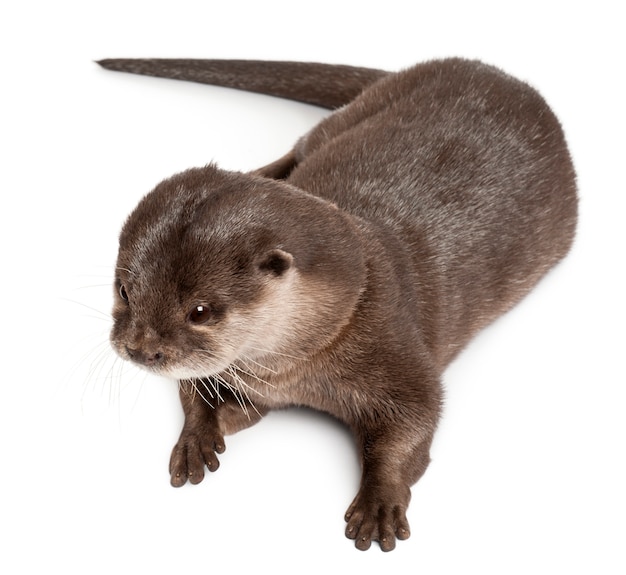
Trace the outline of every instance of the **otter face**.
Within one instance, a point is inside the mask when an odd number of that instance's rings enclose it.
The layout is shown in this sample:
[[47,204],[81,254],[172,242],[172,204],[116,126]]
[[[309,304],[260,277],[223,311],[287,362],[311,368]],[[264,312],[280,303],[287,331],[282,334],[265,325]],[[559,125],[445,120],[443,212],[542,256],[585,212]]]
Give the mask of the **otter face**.
[[[210,376],[223,370],[238,358],[258,356],[257,349],[267,349],[279,344],[280,335],[275,325],[281,316],[273,302],[280,302],[297,276],[293,256],[283,248],[280,235],[269,229],[257,215],[258,197],[242,192],[239,185],[225,191],[223,181],[210,181],[224,176],[213,167],[192,172],[165,181],[143,199],[128,219],[121,233],[114,290],[113,325],[110,340],[117,354],[154,373],[178,379]],[[250,195],[255,202],[251,208]]]
[[[221,256],[212,262],[207,256],[190,275],[187,266],[172,266],[162,261],[149,266],[145,262],[142,268],[119,266],[115,284],[114,325],[111,334],[111,343],[120,356],[154,373],[178,379],[210,376],[224,370],[237,359],[249,357],[252,361],[264,350],[279,345],[280,335],[275,328],[281,313],[272,302],[280,302],[292,286],[296,274],[291,255],[279,249],[273,249],[249,262],[228,265]],[[194,254],[186,254],[188,260],[194,260]]]

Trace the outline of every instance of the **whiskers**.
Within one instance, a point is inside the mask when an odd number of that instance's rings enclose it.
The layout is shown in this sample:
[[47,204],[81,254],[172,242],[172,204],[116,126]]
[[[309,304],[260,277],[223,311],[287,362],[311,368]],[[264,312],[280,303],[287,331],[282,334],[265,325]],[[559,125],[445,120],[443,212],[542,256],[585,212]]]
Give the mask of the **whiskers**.
[[[150,374],[119,357],[113,350],[109,342],[108,330],[102,330],[97,334],[95,333],[87,338],[81,337],[80,341],[73,342],[66,353],[71,363],[63,379],[64,387],[78,398],[82,412],[91,411],[101,405],[107,410],[116,406],[120,420],[123,408],[133,411],[138,401],[145,381]],[[127,401],[127,394],[131,394],[130,402]]]
[[[72,336],[68,337],[63,354],[67,367],[60,379],[61,386],[68,392],[75,396],[82,412],[103,406],[107,410],[116,405],[120,419],[123,407],[134,410],[148,373],[122,359],[113,351],[109,339],[109,335],[112,324],[111,313],[102,309],[109,309],[111,305],[112,277],[107,275],[86,274],[78,277],[82,279],[88,277],[96,280],[86,285],[81,280],[81,285],[67,286],[57,300],[59,304],[58,309],[64,319],[71,327]],[[130,402],[121,400],[129,392],[133,393]]]
[[[225,403],[225,395],[219,390],[227,390],[249,420],[251,415],[251,410],[260,416],[261,414],[254,402],[266,397],[264,388],[275,389],[274,385],[259,375],[259,371],[276,374],[276,371],[243,354],[236,362],[231,363],[219,373],[206,377],[189,380],[192,387],[193,393],[197,393],[200,398],[212,408],[219,402]],[[205,354],[215,360],[214,355],[205,350],[197,349],[196,353]],[[198,371],[202,371],[200,365]]]
[[[188,380],[188,381],[192,387],[192,393],[195,397],[195,394],[199,395],[202,400],[214,410],[215,405],[207,398],[207,394],[212,401],[216,396],[218,400],[224,402],[223,398],[219,395],[219,384],[213,380],[210,376],[209,378],[195,379]],[[179,381],[179,388],[181,388],[181,384]]]

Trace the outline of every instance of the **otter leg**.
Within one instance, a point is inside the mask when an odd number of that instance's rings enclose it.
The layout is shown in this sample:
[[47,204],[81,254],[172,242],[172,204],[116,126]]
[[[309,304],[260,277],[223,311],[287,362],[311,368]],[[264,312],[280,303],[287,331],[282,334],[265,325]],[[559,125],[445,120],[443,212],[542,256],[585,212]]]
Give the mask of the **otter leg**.
[[364,550],[369,548],[373,540],[377,540],[383,552],[395,549],[396,539],[406,539],[411,535],[406,515],[411,495],[410,488],[422,475],[430,462],[429,452],[431,440],[431,434],[417,433],[422,439],[415,441],[416,434],[403,434],[397,429],[389,429],[385,431],[368,431],[359,433],[362,447],[362,461],[363,469],[360,490],[346,513],[346,536],[354,540],[357,548]]
[[171,477],[171,484],[176,487],[182,486],[188,480],[193,484],[199,483],[204,477],[205,464],[209,471],[216,471],[220,465],[217,455],[225,451],[224,435],[231,434],[250,426],[260,420],[267,410],[249,406],[244,410],[235,397],[227,390],[220,390],[220,397],[207,402],[208,391],[200,382],[182,381],[179,384],[179,394],[185,417],[185,421],[180,437],[171,454],[169,469]]

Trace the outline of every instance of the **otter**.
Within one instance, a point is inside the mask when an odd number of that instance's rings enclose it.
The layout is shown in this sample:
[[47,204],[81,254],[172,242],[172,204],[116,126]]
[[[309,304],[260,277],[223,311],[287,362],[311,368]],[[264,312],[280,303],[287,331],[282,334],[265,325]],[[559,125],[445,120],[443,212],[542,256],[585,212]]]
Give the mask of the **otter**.
[[301,405],[333,415],[351,429],[359,451],[362,471],[361,486],[345,515],[347,536],[363,551],[374,541],[386,552],[411,533],[406,516],[412,486],[427,469],[431,442],[442,410],[442,372],[473,336],[521,299],[571,249],[577,221],[576,176],[560,123],[536,90],[496,68],[478,61],[455,58],[425,62],[397,73],[311,63],[200,60],[103,60],[104,68],[228,86],[308,102],[334,110],[280,159],[251,173],[225,171],[212,164],[173,175],[145,196],[127,219],[120,234],[111,342],[118,355],[153,373],[178,380],[185,422],[170,459],[171,484],[200,483],[206,470],[215,471],[225,447],[224,437],[256,423],[270,410]]

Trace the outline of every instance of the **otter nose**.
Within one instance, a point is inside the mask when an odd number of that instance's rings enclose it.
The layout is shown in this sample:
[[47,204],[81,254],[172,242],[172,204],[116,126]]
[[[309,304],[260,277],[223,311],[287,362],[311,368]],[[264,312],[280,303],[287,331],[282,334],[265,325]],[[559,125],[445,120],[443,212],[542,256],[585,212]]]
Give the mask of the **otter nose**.
[[154,367],[163,363],[165,355],[160,351],[153,352],[136,349],[126,346],[126,350],[130,359],[139,364],[150,367]]

